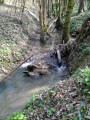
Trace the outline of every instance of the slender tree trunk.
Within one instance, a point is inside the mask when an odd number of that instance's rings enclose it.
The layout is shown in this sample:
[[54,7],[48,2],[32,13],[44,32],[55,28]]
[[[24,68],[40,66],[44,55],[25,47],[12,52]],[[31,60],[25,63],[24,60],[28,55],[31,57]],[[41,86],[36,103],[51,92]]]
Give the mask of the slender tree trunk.
[[50,0],[47,0],[48,12],[47,10],[48,19],[50,16]]
[[59,0],[59,18],[61,22],[61,0]]
[[4,0],[0,0],[0,4],[4,4]]
[[52,13],[55,18],[55,12],[53,2],[53,0],[51,0],[52,8]]
[[42,43],[46,42],[44,40],[44,34],[46,27],[46,22],[45,15],[46,17],[45,12],[45,1],[44,0],[40,0],[39,2],[39,6],[40,10],[39,9],[39,14],[40,28],[41,32],[40,37],[40,42]]
[[22,14],[24,12],[26,1],[24,0],[22,0],[21,4],[21,8]]
[[64,26],[62,39],[65,43],[69,40],[70,34],[70,24],[71,16],[74,4],[74,0],[69,0],[68,3],[67,9],[66,13]]
[[58,0],[55,0],[56,12],[56,16],[58,16]]
[[61,17],[63,18],[65,16],[67,5],[67,0],[63,0],[62,3],[62,7],[63,5],[62,10]]
[[79,14],[85,11],[84,6],[84,0],[80,0],[79,2],[79,6],[78,13]]
[[41,0],[42,2],[41,1],[42,5],[42,18],[43,24],[42,22],[43,26],[43,31],[46,32],[46,9],[45,0]]

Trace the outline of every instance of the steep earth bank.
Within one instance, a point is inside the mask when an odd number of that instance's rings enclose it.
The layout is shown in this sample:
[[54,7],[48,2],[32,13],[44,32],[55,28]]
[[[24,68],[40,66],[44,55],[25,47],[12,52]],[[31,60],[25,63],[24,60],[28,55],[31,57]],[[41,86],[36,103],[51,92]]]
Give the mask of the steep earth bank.
[[70,54],[68,62],[69,62],[70,70],[72,72],[76,70],[77,68],[85,66],[90,66],[90,18],[89,18],[85,20],[82,26],[82,28],[78,37],[76,41],[76,48],[75,46],[74,50],[72,50],[71,54]]
[[[15,14],[15,8],[11,5],[0,5],[0,81],[9,73],[21,63],[27,58],[37,53],[38,50],[39,52],[39,44],[34,42],[37,41],[38,41],[39,35],[35,33],[37,32],[35,31],[39,31],[38,26],[39,22],[38,21],[37,10],[35,13],[36,6],[32,7],[30,7],[30,11],[25,10],[22,17],[22,13],[18,9]],[[22,20],[23,22],[20,21]],[[31,12],[32,11],[34,12]]]

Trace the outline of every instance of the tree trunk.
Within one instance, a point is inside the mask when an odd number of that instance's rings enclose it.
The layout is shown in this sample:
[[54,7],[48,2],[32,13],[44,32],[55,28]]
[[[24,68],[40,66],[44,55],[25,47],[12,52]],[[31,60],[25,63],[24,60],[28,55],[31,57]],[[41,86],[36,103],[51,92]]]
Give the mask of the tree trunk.
[[61,17],[63,18],[65,16],[67,5],[67,0],[63,0],[62,3],[62,10]]
[[39,1],[39,6],[40,10],[39,11],[39,15],[40,27],[41,32],[40,35],[40,42],[43,43],[44,43],[44,33],[42,23],[42,10],[41,5],[41,1]]
[[42,9],[42,18],[43,24],[42,22],[43,26],[43,30],[45,33],[46,29],[46,11],[45,0],[41,0],[42,2],[41,1]]
[[52,8],[52,14],[55,18],[55,12],[53,2],[53,0],[51,0]]
[[4,4],[4,0],[0,0],[0,4]]
[[48,0],[47,3],[48,8],[47,15],[49,19],[50,16],[50,1]]
[[84,6],[84,0],[80,0],[79,2],[79,6],[78,13],[79,14],[85,11]]
[[58,0],[55,0],[56,12],[56,16],[58,16]]
[[59,18],[61,22],[61,0],[59,0]]
[[74,4],[74,0],[69,0],[68,3],[67,9],[65,17],[65,21],[63,30],[63,34],[62,39],[65,43],[69,40],[70,32],[70,24],[71,16]]
[[40,0],[39,3],[40,10],[39,13],[40,27],[41,31],[40,42],[43,43],[44,43],[44,32],[46,32],[46,11],[45,0]]

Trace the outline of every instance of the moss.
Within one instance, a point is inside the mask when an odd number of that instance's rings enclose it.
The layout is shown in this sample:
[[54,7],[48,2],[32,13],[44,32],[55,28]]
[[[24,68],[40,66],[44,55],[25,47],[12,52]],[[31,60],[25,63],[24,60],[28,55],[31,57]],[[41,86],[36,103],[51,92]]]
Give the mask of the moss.
[[74,4],[74,0],[69,0],[67,9],[66,13],[64,26],[63,35],[62,39],[66,42],[69,40],[70,30],[70,21],[73,8]]
[[[73,53],[76,55],[69,59],[72,60],[68,63],[70,63],[70,71],[72,71],[72,73],[78,68],[83,65],[83,64],[90,54],[90,44],[85,44],[81,43],[83,44],[79,46],[75,52]],[[87,64],[88,64],[88,63],[87,62]]]

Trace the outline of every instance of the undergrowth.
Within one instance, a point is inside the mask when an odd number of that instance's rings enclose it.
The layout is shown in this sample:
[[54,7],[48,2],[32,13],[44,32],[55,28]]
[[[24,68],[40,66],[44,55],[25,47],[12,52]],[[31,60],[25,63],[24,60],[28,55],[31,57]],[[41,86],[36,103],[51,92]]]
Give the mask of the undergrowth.
[[17,113],[13,113],[13,115],[6,118],[8,119],[5,120],[26,120],[27,118],[25,114],[22,113],[24,112],[15,112]]
[[90,99],[90,73],[90,69],[87,65],[85,68],[81,69],[82,68],[77,69],[73,75],[72,76],[73,79],[78,81],[75,81],[79,84],[83,85],[83,89],[81,89],[83,93],[85,93],[87,95],[89,95],[89,96],[86,97]]
[[82,26],[83,21],[85,21],[90,15],[90,11],[87,11],[77,16],[73,16],[71,19],[70,28],[71,28],[71,32],[78,30],[80,30]]

